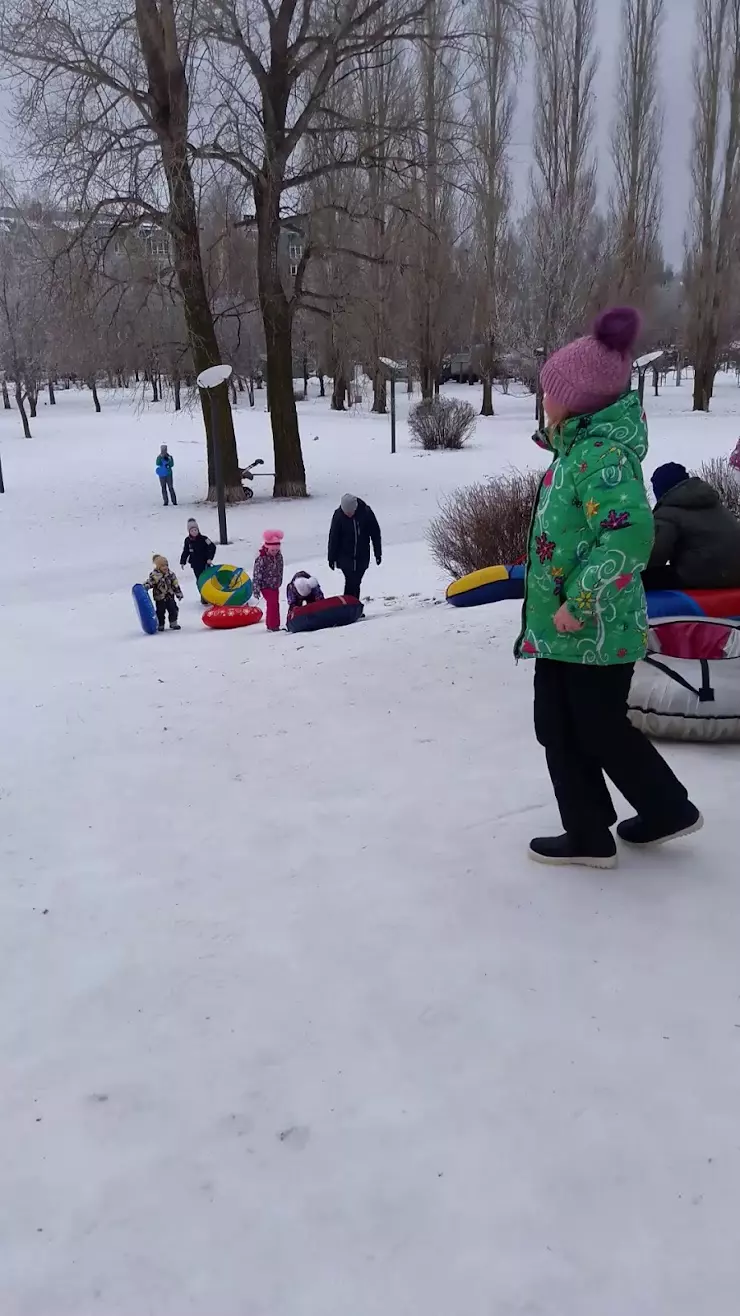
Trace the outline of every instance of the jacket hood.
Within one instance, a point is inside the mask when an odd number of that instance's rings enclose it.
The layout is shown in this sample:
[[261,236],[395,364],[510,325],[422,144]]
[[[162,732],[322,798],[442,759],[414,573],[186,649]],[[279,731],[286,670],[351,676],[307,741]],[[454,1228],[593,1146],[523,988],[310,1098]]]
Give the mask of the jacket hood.
[[571,418],[558,427],[551,428],[548,432],[549,441],[553,451],[560,455],[568,452],[576,443],[586,439],[593,442],[603,436],[604,441],[631,451],[642,463],[648,451],[647,427],[638,394],[631,390],[599,412],[590,415]]
[[664,507],[670,506],[694,510],[704,510],[715,507],[720,503],[719,495],[712,487],[699,477],[693,476],[676,485],[665,494],[655,506]]

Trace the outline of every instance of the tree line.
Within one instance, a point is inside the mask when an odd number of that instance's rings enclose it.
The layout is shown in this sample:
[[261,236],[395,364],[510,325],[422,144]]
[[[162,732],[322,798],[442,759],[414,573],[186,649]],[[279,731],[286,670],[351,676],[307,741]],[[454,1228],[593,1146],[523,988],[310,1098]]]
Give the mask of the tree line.
[[[736,292],[740,227],[740,0],[696,0],[691,210],[686,219],[686,257],[679,278],[665,268],[661,244],[663,124],[659,59],[667,14],[664,0],[622,0],[617,90],[611,116],[610,189],[601,202],[594,126],[600,55],[595,43],[596,0],[101,0],[0,0],[0,52],[13,89],[16,127],[32,166],[33,194],[17,206],[22,218],[0,231],[0,351],[20,409],[31,415],[42,380],[69,375],[95,386],[96,378],[165,380],[179,406],[181,385],[223,358],[234,364],[240,387],[253,389],[264,368],[274,444],[276,496],[303,496],[306,486],[294,391],[295,364],[333,380],[332,406],[344,407],[353,366],[360,361],[373,382],[373,408],[386,409],[385,357],[404,360],[427,398],[434,395],[450,352],[472,347],[483,388],[483,414],[493,414],[493,383],[515,358],[525,374],[611,299],[635,300],[647,313],[646,345],[674,346],[694,365],[694,406],[708,410],[718,363],[737,334]],[[527,196],[512,195],[512,150],[518,86],[528,62],[535,78]],[[216,397],[214,437],[210,409],[204,413],[211,489],[214,441],[219,441],[229,498],[242,496],[228,387]]]

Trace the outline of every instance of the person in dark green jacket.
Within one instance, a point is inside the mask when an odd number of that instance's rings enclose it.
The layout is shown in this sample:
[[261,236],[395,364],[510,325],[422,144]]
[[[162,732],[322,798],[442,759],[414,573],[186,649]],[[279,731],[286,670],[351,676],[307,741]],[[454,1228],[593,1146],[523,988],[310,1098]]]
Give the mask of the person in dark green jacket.
[[682,464],[670,462],[657,468],[651,478],[656,500],[654,511],[655,541],[643,580],[645,589],[740,589],[740,521],[723,505],[716,490],[702,479],[689,473]]
[[633,350],[641,325],[639,313],[628,306],[602,313],[590,334],[555,353],[544,365],[541,377],[548,428],[542,439],[554,458],[541,483],[530,530],[522,631],[516,645],[516,657],[535,657],[535,730],[546,757],[565,832],[562,836],[534,838],[529,855],[538,862],[612,868],[618,859],[612,830],[617,818],[605,779],[606,774],[636,810],[635,817],[618,825],[619,837],[632,845],[654,845],[700,829],[704,821],[682,785],[652,744],[629,723],[627,701],[635,663],[647,649],[647,612],[641,574],[651,556],[653,524],[640,467],[648,448],[646,423],[637,394],[630,392]]

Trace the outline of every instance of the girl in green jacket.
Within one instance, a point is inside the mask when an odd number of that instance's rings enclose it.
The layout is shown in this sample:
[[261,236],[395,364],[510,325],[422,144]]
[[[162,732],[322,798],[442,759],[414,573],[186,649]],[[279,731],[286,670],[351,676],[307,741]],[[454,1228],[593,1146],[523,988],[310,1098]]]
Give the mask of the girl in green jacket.
[[641,325],[639,313],[628,306],[603,313],[592,332],[550,356],[540,374],[548,426],[546,440],[554,458],[541,483],[530,531],[523,628],[516,647],[517,656],[535,658],[535,730],[546,756],[565,834],[532,840],[529,854],[538,862],[612,868],[618,859],[612,830],[617,817],[605,780],[607,775],[636,810],[636,816],[616,828],[621,839],[633,845],[654,845],[698,830],[704,824],[700,813],[658,751],[628,721],[627,702],[635,662],[647,651],[647,616],[641,573],[649,558],[653,539],[653,523],[640,467],[647,451],[647,427],[637,395],[630,391],[633,350]]

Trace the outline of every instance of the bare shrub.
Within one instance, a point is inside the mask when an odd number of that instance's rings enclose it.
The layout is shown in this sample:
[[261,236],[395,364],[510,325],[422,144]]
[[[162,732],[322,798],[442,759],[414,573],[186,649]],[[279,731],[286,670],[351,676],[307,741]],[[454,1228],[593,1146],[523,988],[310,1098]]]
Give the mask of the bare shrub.
[[737,473],[730,465],[726,458],[714,458],[702,464],[698,472],[699,476],[717,492],[723,505],[737,517],[740,518],[740,480]]
[[436,398],[430,401],[422,401],[411,410],[408,423],[413,442],[423,447],[425,451],[448,450],[460,450],[471,436],[476,424],[476,412],[472,405],[465,401],[449,398]]
[[439,515],[431,522],[427,532],[427,539],[435,562],[447,573],[455,578],[491,565],[514,563],[526,555],[529,527],[542,473],[514,471],[455,491],[441,503]]

